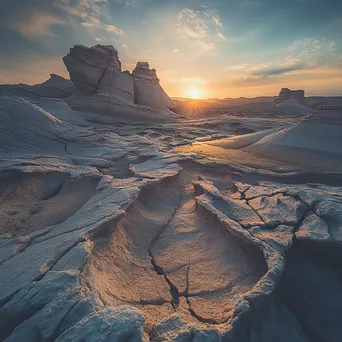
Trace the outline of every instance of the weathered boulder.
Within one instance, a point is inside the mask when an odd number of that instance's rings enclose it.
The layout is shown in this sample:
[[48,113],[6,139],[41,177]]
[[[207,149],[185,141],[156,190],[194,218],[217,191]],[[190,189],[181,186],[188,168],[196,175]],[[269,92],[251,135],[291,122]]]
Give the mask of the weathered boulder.
[[82,97],[88,97],[94,95],[99,91],[104,91],[109,94],[121,98],[128,103],[134,103],[134,94],[133,81],[131,75],[121,72],[121,63],[119,59],[117,50],[112,46],[107,46],[97,45],[90,48],[81,45],[77,45],[70,49],[70,53],[62,58],[70,74],[70,77],[76,88],[76,95]]
[[160,85],[156,73],[154,69],[150,69],[148,63],[138,63],[137,67],[131,75],[128,71],[122,72],[117,50],[112,46],[97,45],[89,48],[81,45],[77,45],[70,49],[70,53],[63,58],[63,60],[70,74],[70,77],[76,89],[76,95],[68,99],[68,104],[74,109],[84,111],[89,111],[103,114],[119,116],[121,118],[134,118],[146,115],[150,119],[158,119],[158,116],[163,112],[161,116],[166,117],[170,115],[169,109],[174,107],[173,103]]
[[135,94],[135,100],[138,105],[142,105],[150,107],[159,110],[165,110],[174,108],[174,104],[172,101],[160,85],[160,81],[157,76],[155,69],[150,69],[148,62],[138,62],[132,74],[133,75]]

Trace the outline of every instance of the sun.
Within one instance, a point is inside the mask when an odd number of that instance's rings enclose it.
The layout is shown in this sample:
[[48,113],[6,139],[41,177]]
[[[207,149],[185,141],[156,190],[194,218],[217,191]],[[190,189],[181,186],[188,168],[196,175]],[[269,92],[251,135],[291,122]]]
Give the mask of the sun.
[[187,96],[193,99],[200,99],[202,95],[202,91],[200,89],[192,87],[193,88],[188,88],[186,92]]

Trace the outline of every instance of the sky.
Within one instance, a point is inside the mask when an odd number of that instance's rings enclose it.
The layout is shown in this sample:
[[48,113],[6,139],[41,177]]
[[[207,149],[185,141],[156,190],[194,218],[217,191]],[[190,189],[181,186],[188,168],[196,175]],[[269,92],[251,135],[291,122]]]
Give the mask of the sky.
[[228,97],[276,95],[281,87],[305,90],[307,95],[342,95],[342,0],[216,0],[207,1],[197,0],[0,0],[0,83],[40,83],[48,78],[49,72],[69,77],[61,59],[75,43],[90,46],[98,44],[113,45],[118,51],[124,69],[133,70],[137,61],[148,61],[151,67],[156,69],[162,85],[171,97],[183,97],[224,98]]

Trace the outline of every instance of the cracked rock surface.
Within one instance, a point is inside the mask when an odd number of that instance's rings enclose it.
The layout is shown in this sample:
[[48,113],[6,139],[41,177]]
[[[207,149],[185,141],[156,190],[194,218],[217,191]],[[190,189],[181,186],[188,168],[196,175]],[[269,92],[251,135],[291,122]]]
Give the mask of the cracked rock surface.
[[[220,136],[235,135],[236,118],[194,119],[183,118],[163,123],[122,123],[99,115],[72,111],[62,99],[1,96],[0,104],[0,341],[115,341],[122,342],[155,341],[226,341],[333,342],[342,340],[341,314],[342,302],[342,187],[342,174],[301,168],[286,173],[282,167],[276,172],[263,168],[254,168],[235,162],[242,156],[234,155],[234,163],[223,156],[210,158],[198,152],[183,153],[178,146],[191,147],[195,140],[214,141]],[[275,120],[271,129],[233,143],[237,151],[256,139],[278,132],[279,121]],[[259,131],[263,125],[254,118],[247,126]],[[110,79],[100,86],[111,87]]]
[[165,180],[159,185],[150,186],[142,190],[137,200],[128,210],[113,232],[109,240],[99,240],[95,246],[93,256],[85,269],[85,278],[89,285],[94,287],[101,295],[104,303],[113,306],[128,304],[133,304],[145,314],[147,327],[150,331],[155,324],[175,313],[196,323],[220,324],[228,321],[233,315],[234,304],[244,293],[249,292],[266,272],[267,267],[261,251],[246,241],[240,240],[226,230],[213,214],[197,205],[193,187],[188,175],[180,173],[178,177]]

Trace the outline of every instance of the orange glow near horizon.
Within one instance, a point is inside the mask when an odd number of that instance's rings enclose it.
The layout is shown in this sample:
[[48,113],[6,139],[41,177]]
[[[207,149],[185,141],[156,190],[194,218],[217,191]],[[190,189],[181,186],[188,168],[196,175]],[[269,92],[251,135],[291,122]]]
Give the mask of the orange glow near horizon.
[[[294,72],[286,76],[278,77],[263,78],[259,80],[247,80],[243,79],[243,75],[228,75],[224,74],[208,75],[203,75],[203,68],[197,73],[195,72],[186,74],[186,79],[184,80],[186,70],[179,70],[175,69],[172,74],[165,66],[158,66],[158,75],[161,81],[160,84],[169,96],[175,98],[190,98],[195,100],[199,99],[201,100],[215,98],[219,99],[245,97],[272,96],[277,96],[281,87],[287,87],[293,89],[304,89],[307,96],[341,96],[340,86],[342,81],[342,70],[331,67],[325,67],[313,68],[306,71],[302,71]],[[18,64],[14,63],[12,68],[4,69],[0,74],[0,84],[10,84],[23,83],[31,85],[41,83],[49,79],[49,73],[55,73],[68,79],[70,77],[60,56],[41,60],[36,59]],[[129,68],[126,64],[122,69]]]
[[201,89],[193,87],[189,88],[185,91],[186,98],[187,97],[194,99],[201,99],[203,96],[203,91]]

